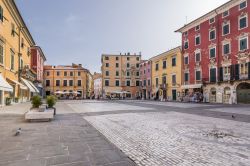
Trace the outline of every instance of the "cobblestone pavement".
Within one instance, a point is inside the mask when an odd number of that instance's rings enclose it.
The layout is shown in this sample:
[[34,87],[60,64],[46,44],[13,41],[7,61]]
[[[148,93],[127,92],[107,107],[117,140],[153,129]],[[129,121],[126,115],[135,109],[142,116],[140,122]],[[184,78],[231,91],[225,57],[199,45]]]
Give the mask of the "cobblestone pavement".
[[[219,165],[246,166],[250,165],[250,119],[248,105],[236,105],[232,106],[226,105],[199,104],[181,103],[170,103],[147,101],[108,101],[101,104],[106,105],[120,104],[122,108],[127,107],[128,110],[122,110],[102,111],[102,108],[93,103],[96,111],[95,114],[86,114],[88,110],[78,108],[78,112],[114,144],[139,165],[151,166],[178,165],[185,165],[200,166],[204,165],[215,166]],[[232,118],[232,112],[236,116],[236,120]],[[138,110],[131,110],[138,107],[142,107]],[[79,103],[75,103],[80,108]],[[70,103],[71,106],[75,104]]]
[[[24,121],[23,116],[19,111],[16,115],[12,109],[15,110],[18,106],[17,105],[4,108],[5,112],[0,114],[0,166],[48,166],[52,165],[57,166],[132,166],[136,164],[130,159],[85,120],[64,103],[59,102],[57,105],[57,110],[58,114],[55,120],[50,122],[38,123],[29,123]],[[29,108],[31,104],[27,103],[25,104],[19,105],[23,111]],[[15,137],[14,133],[20,127],[23,129],[20,135]]]

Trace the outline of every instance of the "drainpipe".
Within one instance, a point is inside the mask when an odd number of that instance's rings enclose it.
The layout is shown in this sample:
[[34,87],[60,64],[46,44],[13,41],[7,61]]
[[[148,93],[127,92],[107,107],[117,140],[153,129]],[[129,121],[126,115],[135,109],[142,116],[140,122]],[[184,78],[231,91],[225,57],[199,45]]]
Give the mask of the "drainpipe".
[[220,39],[219,41],[220,36],[219,33],[220,35],[219,30],[220,32],[219,26],[220,28],[219,23],[219,19],[217,10],[215,10],[216,16],[215,15],[216,23],[216,46],[217,44],[216,49],[217,55],[216,53],[217,57],[217,78],[216,78],[218,82],[220,78],[219,79],[220,71],[220,63],[219,65],[220,60],[220,56],[219,52],[220,48],[220,42],[219,44]]

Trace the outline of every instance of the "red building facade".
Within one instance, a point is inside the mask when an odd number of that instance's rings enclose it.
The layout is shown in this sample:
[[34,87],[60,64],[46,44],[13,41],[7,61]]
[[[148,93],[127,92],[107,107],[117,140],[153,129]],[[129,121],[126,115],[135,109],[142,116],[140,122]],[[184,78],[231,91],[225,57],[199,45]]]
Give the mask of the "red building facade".
[[245,103],[250,102],[250,40],[250,29],[249,25],[250,21],[250,0],[231,0],[216,9],[201,17],[195,20],[176,31],[182,33],[183,63],[183,86],[182,86],[186,93],[192,93],[199,91],[203,93],[204,97],[204,101],[222,103],[236,103],[241,102]]
[[31,48],[31,68],[36,74],[36,78],[35,82],[34,82],[36,86],[39,90],[40,91],[40,95],[42,96],[44,95],[43,80],[44,80],[43,77],[43,71],[44,63],[46,60],[46,58],[42,50],[39,46],[35,46]]

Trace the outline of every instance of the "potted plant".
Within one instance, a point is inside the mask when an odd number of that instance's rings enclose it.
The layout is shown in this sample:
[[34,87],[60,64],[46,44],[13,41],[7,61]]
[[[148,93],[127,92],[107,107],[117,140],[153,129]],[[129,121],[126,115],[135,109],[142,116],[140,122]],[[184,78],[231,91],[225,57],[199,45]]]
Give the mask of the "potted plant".
[[10,105],[11,105],[11,98],[9,97],[7,97],[5,103],[7,106]]
[[15,103],[18,103],[19,102],[19,98],[17,97],[15,97]]
[[46,98],[47,106],[48,104],[48,109],[53,109],[54,111],[54,115],[56,115],[56,108],[54,107],[56,103],[57,100],[55,96],[49,96]]
[[33,96],[31,100],[32,105],[32,109],[38,110],[39,112],[39,108],[42,104],[42,100],[40,96]]

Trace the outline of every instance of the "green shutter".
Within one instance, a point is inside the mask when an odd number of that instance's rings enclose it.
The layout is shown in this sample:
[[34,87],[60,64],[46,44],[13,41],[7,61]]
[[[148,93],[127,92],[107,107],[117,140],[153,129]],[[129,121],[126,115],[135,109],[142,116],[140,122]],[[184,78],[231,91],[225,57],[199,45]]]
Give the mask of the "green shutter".
[[236,64],[235,67],[235,80],[239,80],[239,64]]
[[219,79],[222,83],[223,79],[223,67],[220,67],[219,72],[220,76],[219,74]]
[[248,78],[250,81],[250,62],[248,62]]
[[234,80],[235,76],[234,78],[235,75],[234,70],[235,72],[234,67],[234,65],[231,65],[230,68],[230,80]]

